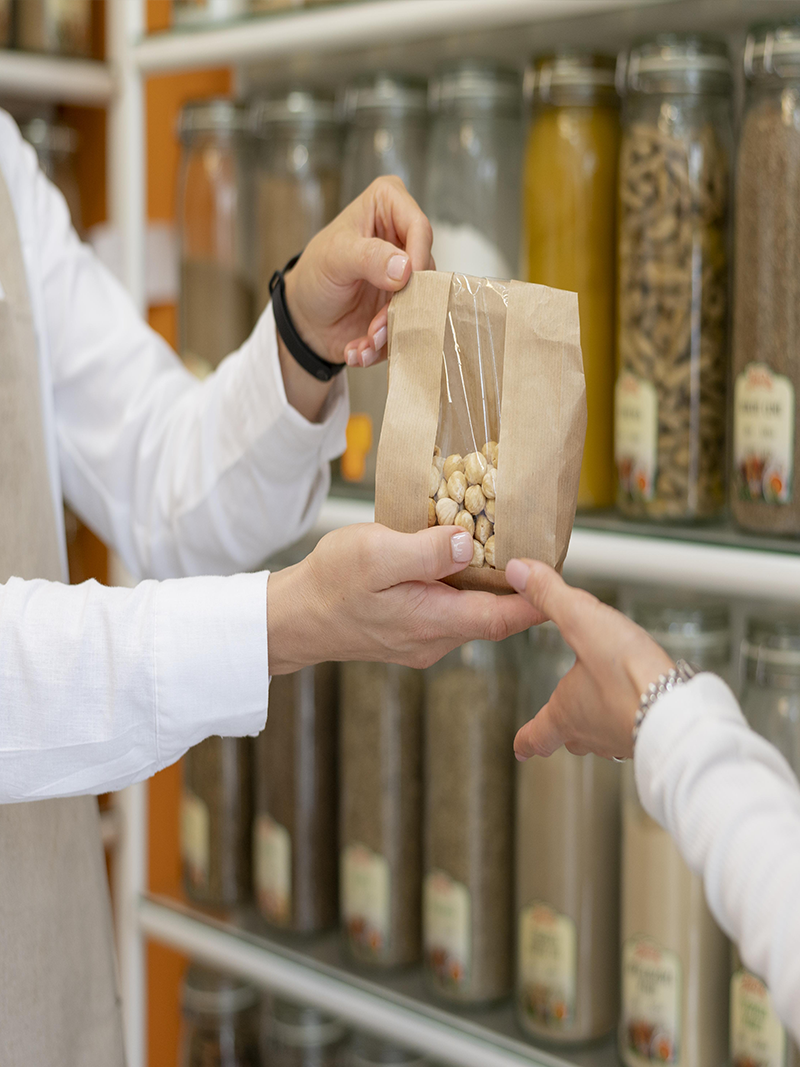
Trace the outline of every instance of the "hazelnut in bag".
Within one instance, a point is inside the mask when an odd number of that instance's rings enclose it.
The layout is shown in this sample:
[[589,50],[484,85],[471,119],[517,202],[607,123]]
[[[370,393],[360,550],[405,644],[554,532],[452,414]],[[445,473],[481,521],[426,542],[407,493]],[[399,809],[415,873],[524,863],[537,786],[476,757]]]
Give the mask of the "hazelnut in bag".
[[566,555],[575,513],[586,422],[585,386],[580,345],[577,295],[539,285],[435,272],[417,272],[390,303],[388,320],[389,390],[378,452],[376,482],[376,521],[405,533],[436,525],[462,525],[474,538],[473,564],[447,581],[458,588],[510,591],[503,568],[514,557],[538,558],[560,569]]

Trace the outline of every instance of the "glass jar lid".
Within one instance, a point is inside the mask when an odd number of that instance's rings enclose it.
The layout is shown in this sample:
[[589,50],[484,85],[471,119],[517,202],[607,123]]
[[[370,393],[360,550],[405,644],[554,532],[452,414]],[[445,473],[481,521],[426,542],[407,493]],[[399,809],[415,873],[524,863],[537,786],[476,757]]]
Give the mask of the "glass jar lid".
[[773,613],[769,615],[755,616],[750,619],[747,626],[747,635],[742,644],[742,654],[751,664],[774,668],[783,668],[792,671],[800,671],[800,616],[790,614]]
[[315,1008],[276,998],[272,1001],[272,1010],[269,1026],[272,1035],[277,1042],[287,1047],[300,1048],[316,1048],[330,1046],[342,1040],[346,1033],[346,1028],[341,1021]]
[[617,57],[598,54],[565,50],[557,53],[539,57],[534,61],[531,73],[530,95],[535,103],[554,104],[589,101],[602,98],[603,102],[617,102],[619,98],[616,89]]
[[429,92],[429,105],[432,110],[442,112],[465,110],[496,110],[514,114],[521,110],[521,80],[516,72],[494,64],[469,61],[445,68],[431,81]]
[[646,93],[651,92],[700,93],[704,92],[729,93],[732,86],[732,66],[727,46],[723,40],[699,35],[663,34],[643,41],[632,47],[627,58],[626,73],[626,86],[629,91]]
[[698,604],[648,599],[635,603],[632,614],[635,621],[650,633],[652,638],[675,658],[684,658],[693,662],[709,657],[727,659],[730,653],[730,614],[727,605],[716,603]]
[[22,137],[38,150],[66,155],[72,155],[77,151],[78,143],[78,132],[73,128],[64,124],[53,123],[42,117],[36,117],[21,126]]
[[425,1061],[420,1054],[368,1034],[358,1033],[353,1039],[350,1055],[350,1067],[423,1067]]
[[358,113],[369,111],[383,111],[398,115],[424,115],[427,111],[427,84],[424,79],[398,76],[386,73],[380,73],[374,76],[363,78],[346,87],[342,101],[342,111],[346,120],[351,120]]
[[247,117],[245,108],[240,104],[227,98],[210,98],[186,103],[181,110],[178,122],[178,133],[182,140],[199,133],[220,132],[240,132],[246,128]]
[[276,97],[257,98],[250,106],[249,115],[249,126],[256,135],[267,133],[276,126],[308,128],[322,126],[337,126],[338,122],[334,98],[305,89],[294,89],[286,94]]
[[745,74],[748,79],[755,80],[778,78],[800,78],[800,19],[777,23],[764,23],[753,26],[748,34],[744,54],[744,64]]
[[239,979],[193,963],[185,976],[183,990],[183,1007],[186,1014],[213,1016],[237,1014],[252,1007],[257,1003],[259,995],[256,989]]

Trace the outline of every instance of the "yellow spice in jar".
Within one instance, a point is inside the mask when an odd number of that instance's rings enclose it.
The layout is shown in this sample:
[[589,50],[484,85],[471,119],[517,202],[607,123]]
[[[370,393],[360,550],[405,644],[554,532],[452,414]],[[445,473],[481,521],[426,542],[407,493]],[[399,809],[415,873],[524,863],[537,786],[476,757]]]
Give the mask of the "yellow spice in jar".
[[578,508],[611,507],[616,492],[613,453],[613,395],[615,375],[615,226],[619,137],[619,114],[614,103],[544,106],[535,113],[528,136],[524,182],[525,239],[524,253],[529,281],[572,291],[579,294],[581,337],[587,393],[588,423],[578,496]]

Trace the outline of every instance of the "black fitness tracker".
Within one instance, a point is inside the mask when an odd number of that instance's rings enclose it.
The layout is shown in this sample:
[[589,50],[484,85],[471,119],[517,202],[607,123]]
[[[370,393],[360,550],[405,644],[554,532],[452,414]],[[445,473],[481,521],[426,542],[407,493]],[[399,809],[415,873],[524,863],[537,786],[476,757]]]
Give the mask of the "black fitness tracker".
[[270,281],[269,288],[272,300],[274,318],[278,334],[291,355],[302,368],[321,382],[328,382],[344,368],[344,363],[333,363],[317,355],[302,339],[296,329],[286,306],[284,275],[293,268],[300,258],[301,253],[290,259],[283,269],[275,271]]

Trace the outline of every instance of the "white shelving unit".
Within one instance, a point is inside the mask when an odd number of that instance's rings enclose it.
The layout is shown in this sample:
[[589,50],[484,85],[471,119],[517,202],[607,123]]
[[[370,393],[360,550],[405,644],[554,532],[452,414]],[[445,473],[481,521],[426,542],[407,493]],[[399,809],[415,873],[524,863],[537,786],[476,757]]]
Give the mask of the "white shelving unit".
[[[0,92],[85,103],[108,103],[110,120],[109,159],[111,216],[122,237],[124,277],[134,300],[144,312],[145,146],[143,87],[148,75],[225,64],[235,67],[239,85],[284,81],[295,76],[329,82],[369,69],[389,66],[424,71],[443,58],[464,54],[495,56],[521,64],[530,53],[563,42],[614,50],[639,34],[661,28],[714,30],[740,41],[745,26],[756,18],[800,12],[800,1],[788,0],[371,0],[248,20],[214,28],[143,36],[143,0],[108,0],[108,67],[0,53]],[[145,940],[149,937],[344,1016],[353,1024],[405,1042],[454,1067],[566,1067],[608,1067],[617,1061],[610,1045],[561,1057],[527,1044],[514,1029],[509,1016],[449,1012],[430,1004],[412,977],[369,980],[343,966],[334,943],[324,939],[305,950],[216,922],[169,902],[147,896],[146,788],[138,785],[118,796],[116,829],[120,837],[115,883],[117,928],[129,1067],[144,1067],[146,1043]],[[566,572],[587,577],[679,584],[726,595],[800,601],[800,556],[788,545],[751,542],[714,531],[665,533],[592,523],[576,528],[566,566]],[[370,504],[330,499],[319,518],[318,533],[347,523],[372,520]]]

